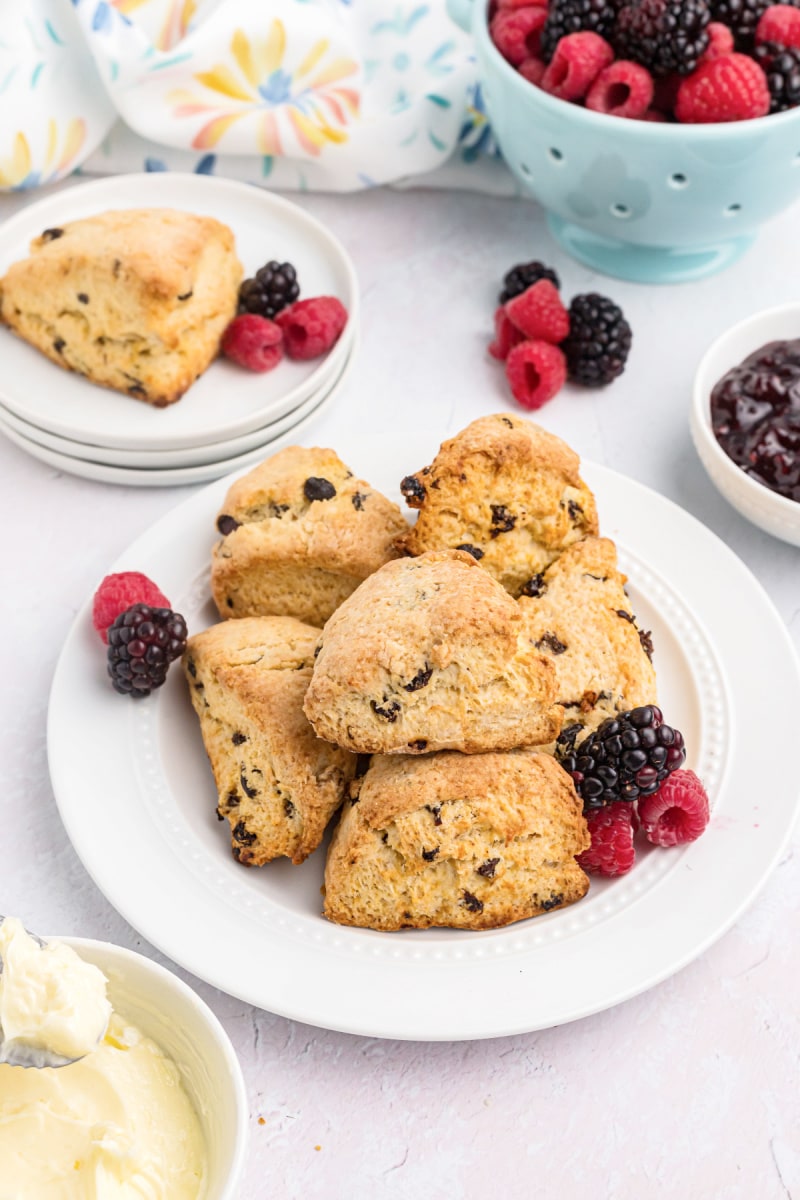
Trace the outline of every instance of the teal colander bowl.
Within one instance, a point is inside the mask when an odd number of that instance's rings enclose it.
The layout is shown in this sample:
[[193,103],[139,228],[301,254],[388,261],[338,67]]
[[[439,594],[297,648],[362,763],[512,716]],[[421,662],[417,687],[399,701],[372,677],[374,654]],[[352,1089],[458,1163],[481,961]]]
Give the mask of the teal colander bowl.
[[606,116],[551,97],[518,74],[495,48],[489,35],[486,0],[447,0],[451,16],[474,36],[476,57],[489,118],[505,160],[517,179],[544,207],[552,234],[571,255],[604,273],[640,282],[677,282],[700,278],[730,265],[753,244],[759,226],[800,197],[800,108],[759,119],[716,125],[661,124]]

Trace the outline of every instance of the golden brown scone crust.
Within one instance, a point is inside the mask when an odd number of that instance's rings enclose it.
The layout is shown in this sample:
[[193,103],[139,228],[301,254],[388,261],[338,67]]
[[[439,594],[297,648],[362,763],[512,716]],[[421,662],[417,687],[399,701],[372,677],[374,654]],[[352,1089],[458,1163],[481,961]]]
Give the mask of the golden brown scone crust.
[[364,777],[350,785],[355,802],[346,803],[329,851],[325,875],[325,916],[338,923],[387,930],[449,926],[478,930],[501,926],[570,904],[584,896],[590,884],[574,857],[589,846],[587,826],[571,779],[552,757],[529,750],[466,756],[448,752],[417,757],[375,757]]
[[160,407],[176,401],[215,358],[223,330],[235,314],[242,269],[236,255],[233,233],[227,226],[211,218],[169,209],[135,209],[106,212],[48,230],[31,242],[30,257],[11,265],[0,283],[0,319],[57,365],[85,375],[92,381]]
[[539,598],[521,597],[519,602],[528,638],[536,651],[551,658],[557,677],[557,700],[564,708],[564,726],[579,723],[592,730],[608,717],[641,705],[657,703],[656,677],[647,649],[652,649],[647,632],[641,636],[624,589],[626,578],[617,568],[616,546],[610,539],[590,537],[567,548],[541,577]]
[[[294,446],[283,449],[231,485],[218,518],[218,529],[232,529],[215,547],[212,560],[212,593],[222,618],[284,613],[320,627],[367,576],[398,555],[393,540],[408,526],[398,506],[353,474],[332,450]],[[311,494],[335,490],[332,498],[309,500],[305,490],[309,480]]]
[[458,551],[441,551],[389,562],[367,579],[326,624],[304,707],[318,735],[358,753],[418,753],[447,748],[470,753],[549,742],[560,730],[562,710],[555,705],[555,672],[551,660],[532,650],[523,630],[520,607],[469,555]]
[[300,864],[319,844],[328,821],[341,803],[355,768],[354,756],[316,737],[302,710],[303,696],[308,685],[319,631],[286,616],[227,621],[189,638],[182,663],[219,793],[218,815],[230,822],[234,858],[253,867],[285,855]]
[[441,447],[432,464],[403,480],[401,487],[410,506],[420,510],[416,524],[398,539],[398,548],[415,556],[427,550],[468,547],[483,567],[514,596],[522,594],[528,581],[547,567],[570,544],[599,530],[594,498],[579,476],[580,457],[563,441],[531,422],[504,414],[494,414],[476,420]]

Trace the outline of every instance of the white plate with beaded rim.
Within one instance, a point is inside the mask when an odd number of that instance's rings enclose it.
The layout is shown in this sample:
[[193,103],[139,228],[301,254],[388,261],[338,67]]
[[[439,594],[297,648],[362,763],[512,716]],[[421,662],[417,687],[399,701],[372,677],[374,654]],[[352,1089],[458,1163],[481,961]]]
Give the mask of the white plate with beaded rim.
[[341,373],[332,386],[303,411],[296,421],[275,435],[269,428],[253,447],[244,452],[208,462],[175,468],[124,467],[72,456],[52,449],[20,433],[0,415],[0,432],[13,443],[36,459],[55,469],[98,482],[139,487],[183,486],[207,482],[224,474],[254,466],[281,447],[296,442],[332,405],[347,381],[354,360],[352,355],[344,364]]
[[[332,925],[319,915],[324,846],[298,868],[283,859],[258,870],[245,870],[231,858],[227,825],[217,822],[214,784],[180,671],[174,668],[161,692],[135,705],[112,693],[87,600],[65,643],[51,690],[48,736],[50,770],[59,809],[72,843],[95,882],[125,918],[165,954],[206,981],[256,1006],[315,1025],[370,1036],[432,1040],[488,1038],[553,1026],[608,1008],[662,981],[700,954],[730,927],[758,892],[787,844],[798,805],[798,782],[786,760],[752,748],[792,740],[800,695],[800,674],[794,649],[777,611],[751,573],[713,533],[667,499],[605,468],[584,463],[583,474],[596,494],[602,532],[616,540],[635,612],[653,636],[661,707],[686,736],[688,760],[707,785],[713,808],[709,829],[689,847],[643,850],[630,874],[615,880],[593,879],[588,896],[576,905],[497,930],[476,933],[444,929],[389,934]],[[154,578],[197,630],[216,620],[206,584],[216,513],[231,480],[226,477],[185,502],[143,534],[111,569],[139,569]],[[395,497],[400,476],[431,460],[439,440],[416,434],[388,439],[349,434],[336,449],[356,473]]]
[[90,181],[40,199],[0,225],[0,277],[11,263],[27,256],[30,241],[45,229],[112,209],[168,207],[214,217],[230,226],[235,236],[237,253],[248,276],[272,257],[293,262],[297,270],[302,299],[322,294],[337,296],[347,308],[350,320],[338,342],[324,358],[305,362],[285,361],[267,375],[245,372],[225,359],[217,359],[177,403],[161,409],[91,383],[81,375],[61,369],[7,329],[0,327],[0,352],[4,369],[0,375],[0,401],[19,417],[49,432],[92,445],[141,450],[182,449],[227,440],[258,428],[290,411],[337,373],[350,350],[358,317],[358,286],[352,262],[341,244],[324,226],[293,203],[255,186],[207,176],[167,172],[111,177]]
[[321,410],[324,401],[331,400],[338,394],[344,381],[350,374],[360,341],[356,335],[350,353],[344,362],[337,377],[326,380],[320,388],[290,412],[256,430],[232,439],[210,445],[184,449],[141,451],[92,446],[53,434],[27,422],[0,404],[0,431],[11,430],[28,443],[32,442],[46,449],[71,458],[118,468],[174,470],[231,460],[278,438],[281,434],[299,426],[302,420],[316,410]]

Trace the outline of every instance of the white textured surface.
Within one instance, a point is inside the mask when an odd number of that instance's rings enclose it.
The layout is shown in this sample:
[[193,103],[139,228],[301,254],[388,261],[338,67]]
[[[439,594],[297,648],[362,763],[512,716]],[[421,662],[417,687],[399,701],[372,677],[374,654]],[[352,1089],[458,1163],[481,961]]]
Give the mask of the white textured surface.
[[[491,1195],[549,1200],[668,1197],[756,1200],[800,1199],[800,1129],[797,917],[800,901],[798,858],[790,851],[747,916],[700,960],[663,985],[605,1014],[543,1033],[473,1044],[386,1043],[319,1031],[258,1011],[195,982],[230,1032],[243,1063],[252,1109],[250,1160],[241,1200],[371,1200],[375,1197],[445,1200]],[[765,230],[752,254],[725,275],[674,289],[647,288],[600,278],[559,254],[546,236],[538,209],[525,203],[452,194],[373,192],[353,197],[303,197],[301,203],[331,226],[352,253],[360,274],[364,311],[362,356],[342,401],[311,431],[316,442],[335,445],[347,430],[427,429],[431,441],[486,412],[510,405],[500,369],[483,355],[498,276],[515,261],[539,256],[559,267],[566,295],[597,288],[621,302],[634,326],[635,347],[627,374],[604,393],[580,395],[567,389],[538,415],[543,425],[568,439],[581,453],[640,479],[688,508],[723,538],[758,575],[800,643],[800,552],[750,527],[714,490],[691,447],[687,424],[692,375],[704,347],[728,325],[758,308],[796,298],[800,266],[796,208]],[[58,650],[76,611],[111,562],[139,532],[186,493],[113,488],[53,472],[0,438],[0,461],[7,539],[2,594],[4,697],[0,714],[3,774],[0,911],[21,915],[35,930],[104,938],[151,952],[100,895],[78,861],[61,827],[48,781],[45,748],[47,692]],[[0,218],[16,210],[21,199],[0,197]],[[753,754],[780,753],[783,748],[753,746]]]

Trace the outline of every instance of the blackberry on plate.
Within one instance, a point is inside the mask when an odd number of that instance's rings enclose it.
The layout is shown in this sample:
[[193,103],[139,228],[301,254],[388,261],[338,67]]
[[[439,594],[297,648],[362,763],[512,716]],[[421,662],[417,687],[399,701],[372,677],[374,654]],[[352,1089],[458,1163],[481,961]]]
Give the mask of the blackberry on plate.
[[609,40],[614,26],[619,5],[613,0],[551,0],[546,21],[543,27],[541,39],[541,53],[545,61],[549,62],[552,58],[559,40],[563,37],[576,32],[589,31]]
[[237,311],[239,315],[249,313],[272,319],[280,312],[297,300],[300,294],[295,268],[289,262],[279,263],[273,260],[258,270],[254,278],[247,279],[240,285]]
[[710,0],[711,20],[726,25],[734,36],[736,50],[751,52],[754,44],[756,28],[761,17],[772,0]]
[[170,663],[182,655],[186,645],[187,627],[184,618],[170,609],[153,607],[137,602],[118,616],[108,630],[108,671],[115,691],[137,698],[148,696],[151,691],[164,683]]
[[770,112],[775,113],[787,110],[800,104],[800,48],[788,47],[772,42],[767,42],[755,47],[754,58],[764,70],[771,99]]
[[684,76],[692,73],[709,44],[708,25],[712,17],[707,0],[635,0],[620,9],[612,40],[618,57],[634,61],[646,67],[655,76],[664,76],[674,73]]
[[574,382],[590,387],[604,386],[623,373],[632,342],[632,331],[620,308],[610,299],[594,293],[575,296],[569,307],[570,333],[561,346],[567,360],[568,378]]
[[504,275],[504,286],[499,295],[499,303],[503,305],[516,296],[521,294],[534,284],[544,279],[549,280],[556,288],[560,288],[560,281],[555,271],[538,261],[532,261],[527,263],[517,264]]
[[684,738],[679,731],[663,723],[662,711],[653,705],[639,707],[605,720],[598,729],[576,745],[582,726],[572,725],[563,730],[556,743],[556,756],[564,768],[572,777],[586,811],[601,808],[616,801],[631,801],[655,793],[670,773],[683,765],[685,758]]

